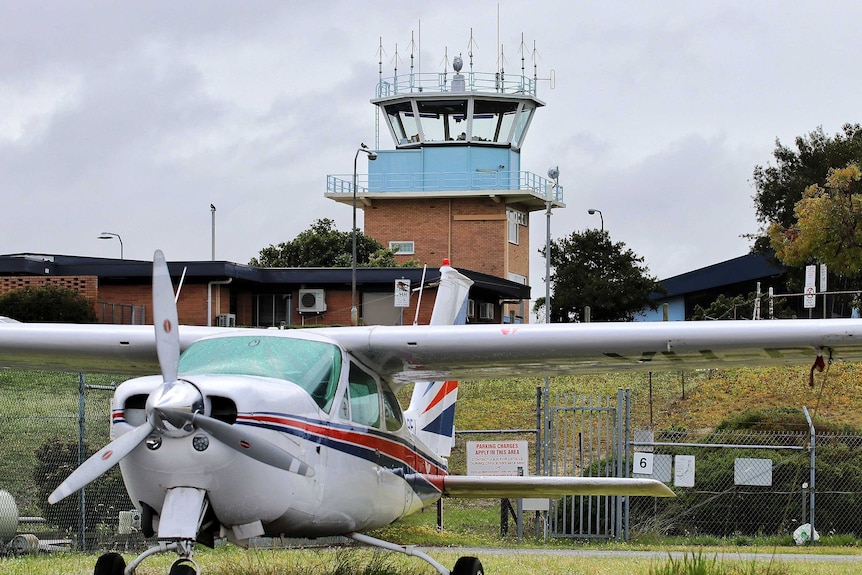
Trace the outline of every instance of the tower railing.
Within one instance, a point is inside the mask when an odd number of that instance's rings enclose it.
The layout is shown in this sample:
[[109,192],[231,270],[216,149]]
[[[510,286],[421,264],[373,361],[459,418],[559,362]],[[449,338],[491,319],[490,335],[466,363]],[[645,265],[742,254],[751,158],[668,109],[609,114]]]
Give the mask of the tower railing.
[[[377,98],[425,92],[452,92],[452,80],[455,74],[447,72],[440,73],[411,73],[400,76],[395,76],[381,79],[377,87]],[[464,92],[491,93],[536,96],[536,83],[534,79],[518,74],[467,72],[464,76]]]
[[[553,181],[528,171],[513,172],[496,170],[487,172],[426,172],[357,174],[356,193],[399,192],[472,191],[513,190],[528,191],[534,195],[557,202],[563,202],[563,186],[555,187]],[[353,194],[353,174],[327,175],[327,194]]]

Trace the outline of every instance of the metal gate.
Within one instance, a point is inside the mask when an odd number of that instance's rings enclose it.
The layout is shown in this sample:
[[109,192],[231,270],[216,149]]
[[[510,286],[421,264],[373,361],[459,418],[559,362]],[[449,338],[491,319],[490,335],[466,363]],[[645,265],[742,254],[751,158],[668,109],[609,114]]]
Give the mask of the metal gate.
[[[619,389],[616,395],[592,396],[571,394],[543,395],[547,409],[540,409],[544,419],[542,443],[544,474],[553,476],[626,477],[628,468],[630,409],[630,390]],[[548,520],[549,535],[553,537],[611,539],[620,541],[628,539],[628,504],[626,496],[568,496],[552,502]]]

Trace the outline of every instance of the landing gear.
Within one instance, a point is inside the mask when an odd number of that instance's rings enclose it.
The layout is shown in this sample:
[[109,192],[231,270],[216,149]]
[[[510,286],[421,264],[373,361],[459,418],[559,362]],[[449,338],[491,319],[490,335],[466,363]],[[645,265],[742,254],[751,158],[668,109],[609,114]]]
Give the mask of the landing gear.
[[126,565],[125,561],[121,555],[113,552],[102,554],[97,561],[94,570],[94,575],[123,575]]
[[169,575],[199,575],[200,571],[198,567],[191,558],[181,558],[174,562],[170,568]]
[[399,545],[371,537],[365,534],[351,533],[347,537],[364,544],[420,558],[428,563],[441,575],[484,575],[483,567],[480,561],[475,557],[462,557],[458,559],[454,567],[451,571],[425,553],[419,550],[414,545]]
[[466,556],[458,559],[450,575],[484,575],[483,567],[478,558]]

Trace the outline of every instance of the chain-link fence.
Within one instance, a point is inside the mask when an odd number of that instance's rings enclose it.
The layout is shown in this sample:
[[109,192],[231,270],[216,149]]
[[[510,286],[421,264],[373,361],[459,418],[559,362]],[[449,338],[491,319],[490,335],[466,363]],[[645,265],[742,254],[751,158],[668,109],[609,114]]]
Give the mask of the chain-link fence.
[[[134,527],[136,514],[125,490],[119,471],[116,467],[81,491],[52,506],[47,503],[49,493],[85,459],[108,442],[111,391],[114,386],[113,378],[48,372],[27,372],[0,370],[0,435],[4,440],[3,464],[0,468],[0,489],[9,492],[14,499],[20,518],[18,532],[32,534],[41,542],[49,542],[56,547],[70,549],[138,548],[144,545],[143,539]],[[12,512],[7,509],[0,512],[7,515]]]
[[[799,525],[810,522],[811,490],[814,486],[815,526],[819,533],[862,537],[862,435],[816,435],[815,484],[810,481],[810,435],[806,433],[748,433],[667,431],[653,436],[654,476],[667,481],[679,496],[674,499],[631,498],[631,535],[643,533],[729,535],[789,535]],[[0,436],[4,441],[4,463],[0,467],[0,489],[12,493],[22,518],[18,533],[33,533],[41,540],[59,541],[74,549],[143,549],[146,545],[135,524],[136,517],[117,468],[57,505],[48,506],[47,495],[84,459],[108,442],[111,388],[119,378],[0,370]],[[534,382],[493,389],[493,412],[489,408],[461,426],[480,427],[481,421],[492,421],[496,429],[479,433],[458,433],[449,466],[452,473],[465,474],[467,441],[526,441],[529,450],[528,473],[537,473],[536,459],[541,450],[535,429],[541,428],[541,418],[537,414],[537,389]],[[515,501],[446,499],[442,508],[442,524],[448,532],[496,537],[505,532],[512,538],[518,532],[514,520]],[[548,514],[527,511],[522,529],[525,536],[546,534]],[[694,457],[693,486],[676,486],[676,456]],[[491,388],[473,384],[464,387],[460,402],[487,402]],[[646,421],[646,391],[633,394],[633,421]],[[430,525],[438,524],[436,507],[408,520]],[[680,393],[690,381],[677,378],[661,393]],[[633,452],[645,450],[636,437]]]
[[672,485],[677,497],[673,499],[656,499],[632,498],[631,523],[635,532],[650,531],[673,535],[747,536],[766,535],[790,535],[803,524],[813,524],[818,533],[847,535],[858,539],[862,532],[862,435],[815,434],[813,473],[811,435],[805,432],[741,432],[737,431],[677,432],[668,431],[656,435],[653,442],[635,442],[635,451],[649,450],[652,456],[653,477]]

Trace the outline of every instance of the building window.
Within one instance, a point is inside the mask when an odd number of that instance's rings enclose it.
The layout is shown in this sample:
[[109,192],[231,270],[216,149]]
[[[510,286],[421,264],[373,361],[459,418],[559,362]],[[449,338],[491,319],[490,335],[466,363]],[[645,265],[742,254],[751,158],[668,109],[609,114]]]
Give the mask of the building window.
[[415,245],[414,241],[389,241],[389,249],[394,253],[398,255],[411,255],[415,253]]
[[512,209],[507,209],[508,231],[508,241],[512,244],[519,244],[520,226],[527,226],[527,213]]
[[489,303],[484,302],[479,304],[479,320],[494,320],[494,303]]

